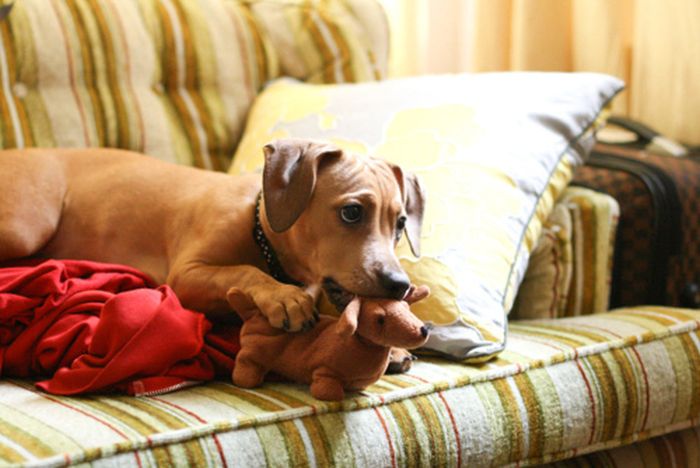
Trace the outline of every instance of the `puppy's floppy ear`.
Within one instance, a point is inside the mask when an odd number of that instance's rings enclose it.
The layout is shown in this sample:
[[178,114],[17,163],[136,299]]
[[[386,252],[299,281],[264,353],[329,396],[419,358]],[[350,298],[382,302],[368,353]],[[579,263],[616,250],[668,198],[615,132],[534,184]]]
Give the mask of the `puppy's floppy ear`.
[[405,228],[406,235],[412,252],[416,257],[420,257],[420,239],[425,203],[425,193],[416,175],[411,173],[406,173],[397,165],[389,164],[401,188],[407,218]]
[[347,338],[351,336],[357,331],[358,321],[361,305],[361,299],[356,295],[347,306],[342,313],[336,324],[336,332],[342,337]]
[[314,190],[318,168],[322,159],[341,155],[342,151],[333,145],[298,139],[280,139],[264,146],[265,162],[263,173],[263,190],[267,219],[273,231],[278,232],[284,231],[291,227],[307,206]]

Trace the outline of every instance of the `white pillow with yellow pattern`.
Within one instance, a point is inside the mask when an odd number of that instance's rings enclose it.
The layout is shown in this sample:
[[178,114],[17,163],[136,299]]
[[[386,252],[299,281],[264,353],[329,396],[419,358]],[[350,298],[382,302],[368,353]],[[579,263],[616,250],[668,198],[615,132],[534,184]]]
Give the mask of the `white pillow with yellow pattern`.
[[404,239],[396,249],[402,264],[414,283],[430,285],[432,296],[414,306],[413,311],[432,328],[426,348],[458,359],[483,360],[504,349],[506,337],[506,318],[525,272],[531,252],[557,197],[570,181],[574,167],[582,164],[594,141],[594,131],[602,121],[601,114],[611,99],[624,87],[620,80],[606,75],[583,73],[495,73],[419,77],[360,84],[312,85],[281,79],[269,85],[255,101],[230,171],[233,175],[260,170],[263,164],[263,145],[277,138],[297,137],[329,141],[346,150],[381,157],[417,174],[428,195],[421,240],[422,258],[415,259]]

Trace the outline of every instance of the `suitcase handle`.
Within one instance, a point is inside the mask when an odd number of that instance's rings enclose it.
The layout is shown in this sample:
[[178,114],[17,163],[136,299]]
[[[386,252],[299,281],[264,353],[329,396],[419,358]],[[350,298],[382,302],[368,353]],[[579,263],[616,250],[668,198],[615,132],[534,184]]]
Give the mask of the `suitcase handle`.
[[638,140],[631,144],[636,146],[641,145],[651,152],[663,154],[678,157],[688,156],[689,150],[681,144],[673,140],[662,135],[639,121],[619,116],[612,116],[608,118],[608,124],[620,127],[635,134]]

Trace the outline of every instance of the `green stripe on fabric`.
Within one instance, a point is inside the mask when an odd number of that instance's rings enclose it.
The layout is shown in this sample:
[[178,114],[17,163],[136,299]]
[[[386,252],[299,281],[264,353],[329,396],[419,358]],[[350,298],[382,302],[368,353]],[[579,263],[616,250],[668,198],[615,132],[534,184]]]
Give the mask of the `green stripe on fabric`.
[[[330,446],[328,437],[320,423],[316,418],[310,418],[306,417],[300,419],[303,429],[307,432],[309,441],[317,464],[320,466],[326,466],[329,462]],[[266,396],[286,405],[293,408],[298,407],[303,407],[314,401],[305,394],[306,398],[302,399],[296,398],[293,393],[285,393],[278,391],[276,387],[264,389]],[[298,440],[294,438],[293,442],[297,444]],[[295,431],[298,432],[299,428],[295,426]],[[299,440],[301,440],[301,436],[299,433]]]
[[551,377],[547,369],[537,369],[527,374],[527,378],[537,401],[537,408],[533,409],[537,412],[538,424],[542,431],[542,436],[539,437],[537,443],[530,443],[530,453],[536,457],[548,452],[556,451],[561,449],[563,442],[565,428],[562,424],[563,416],[562,402],[558,390]]
[[570,331],[562,330],[559,326],[551,325],[551,326],[539,324],[535,326],[530,326],[524,325],[518,328],[518,333],[548,340],[561,347],[562,346],[571,349],[577,349],[575,348],[591,343],[587,340],[585,340]]
[[65,11],[66,7],[62,4],[52,1],[50,4],[59,27],[64,44],[64,50],[60,52],[65,53],[70,88],[80,120],[80,128],[76,131],[82,134],[83,140],[83,144],[89,147],[95,144],[95,137],[91,133],[89,116],[91,112],[86,108],[90,98],[85,96],[84,88],[79,85],[76,67],[76,56],[74,51],[77,40],[72,33],[68,20],[70,16],[69,12]]
[[327,66],[340,66],[342,76],[340,81],[335,76],[333,82],[352,82],[354,74],[352,70],[353,66],[352,55],[349,49],[349,46],[338,23],[339,20],[334,19],[331,11],[329,11],[328,2],[322,1],[318,9],[319,19],[331,37],[325,40],[332,39],[338,51],[336,56],[335,53],[327,64]]
[[[223,77],[220,71],[224,65],[219,60],[219,50],[223,45],[219,42],[215,42],[214,30],[225,36],[229,45],[223,46],[232,49],[238,38],[231,35],[232,31],[219,24],[221,15],[225,11],[212,11],[214,5],[200,7],[198,15],[190,13],[192,2],[186,2],[181,4],[186,11],[192,34],[196,58],[198,88],[196,93],[197,103],[208,137],[208,151],[211,157],[214,169],[222,171],[228,168],[231,156],[235,149],[232,139],[233,135],[229,134],[225,125],[230,119],[222,96],[239,88],[240,83]],[[227,58],[231,59],[236,55],[230,51]]]
[[[174,429],[185,428],[190,425],[181,417],[176,416],[170,411],[165,410],[161,407],[155,405],[148,399],[130,399],[128,404],[121,404],[117,406],[124,412],[121,414],[129,413],[140,420],[151,425],[151,428],[146,433],[161,431],[165,429]],[[198,443],[185,445],[185,455],[189,465],[204,457],[203,449]]]
[[200,8],[192,8],[194,3],[180,0],[173,0],[172,4],[177,13],[176,17],[181,31],[184,48],[185,68],[186,77],[185,82],[185,88],[181,91],[187,94],[192,103],[188,108],[191,116],[191,123],[197,127],[197,134],[202,133],[205,143],[200,148],[202,160],[206,161],[205,167],[217,170],[225,170],[224,164],[221,160],[221,154],[216,153],[221,143],[213,127],[211,108],[204,100],[205,86],[203,78],[215,75],[215,68],[209,64],[213,61],[211,50],[212,46],[208,38],[208,29],[205,24],[198,28],[197,21],[201,19],[202,12]]
[[[206,424],[207,421],[195,413],[182,406],[162,398],[156,397],[145,398],[149,405],[153,405],[181,420],[188,427],[194,424]],[[222,462],[224,456],[223,451],[220,445],[219,437],[214,433],[211,438],[203,438],[198,441],[200,446],[198,451],[207,455],[207,460],[214,460],[218,462]]]
[[302,418],[300,421],[307,433],[315,461],[320,466],[328,466],[331,464],[330,453],[330,446],[327,435],[319,421],[315,418],[310,418]]
[[[247,93],[247,97],[251,103],[258,91],[254,83],[258,82],[254,69],[251,65],[249,58],[249,51],[247,45],[250,45],[246,35],[247,31],[245,29],[246,21],[242,16],[243,14],[240,9],[227,3],[225,5],[236,35],[236,42],[238,46],[241,60],[243,82]],[[253,53],[253,58],[258,62],[257,56]]]
[[[618,375],[626,391],[626,410],[621,419],[621,427],[620,434],[630,434],[634,432],[641,419],[642,410],[642,403],[641,392],[648,392],[648,388],[640,378],[643,372],[638,368],[644,364],[635,358],[626,350],[617,350],[612,350],[611,354],[618,366],[619,371]],[[643,389],[640,387],[644,385]]]
[[10,68],[7,52],[11,49],[6,45],[8,36],[7,31],[8,27],[6,22],[3,21],[0,25],[0,39],[3,41],[0,45],[4,56],[0,58],[0,72],[2,91],[2,95],[0,95],[0,144],[4,148],[13,148],[17,146],[15,134],[15,128],[13,124],[13,120],[10,114],[10,106],[13,105],[12,100],[12,86],[9,77],[14,74]]
[[616,436],[615,430],[618,417],[625,416],[619,413],[622,408],[613,374],[604,356],[589,356],[587,360],[593,373],[589,376],[594,383],[598,392],[598,401],[601,402],[600,408],[601,410],[596,440],[608,440]]
[[[26,426],[22,423],[26,422],[30,418],[20,412],[3,405],[0,411],[0,445],[4,447],[3,451],[12,457],[12,461],[25,461],[27,457],[18,451],[17,446],[21,447],[25,451],[36,457],[44,457],[53,454],[57,447],[47,444],[44,439],[32,432],[32,428],[37,431],[39,424],[30,424]],[[72,449],[80,447],[72,441],[67,441],[65,437],[57,436],[67,442]],[[12,441],[15,447],[10,446],[6,441]]]
[[255,54],[254,54],[257,66],[257,73],[253,80],[253,83],[257,83],[257,87],[259,87],[269,79],[273,78],[268,67],[267,53],[265,49],[265,45],[256,22],[248,4],[243,4],[241,10],[242,16],[247,25],[246,30],[252,39],[252,43],[254,47]]
[[16,92],[11,95],[12,102],[20,128],[16,129],[16,132],[21,133],[21,147],[31,147],[35,144],[31,129],[31,126],[28,118],[23,100],[30,91],[26,83],[17,80],[20,71],[17,65],[17,40],[14,29],[9,27],[2,27],[3,44],[6,44],[5,51],[8,68],[8,72],[10,83],[13,89],[20,83],[24,91],[21,96]]
[[318,11],[313,6],[311,0],[306,0],[302,7],[303,15],[303,29],[308,31],[321,57],[323,82],[328,83],[334,83],[338,81],[335,77],[334,62],[334,55],[327,43],[317,22]]
[[367,52],[369,61],[372,69],[373,78],[378,81],[384,78],[380,70],[376,56],[373,51],[369,50]]
[[[473,387],[478,397],[478,402],[481,407],[480,409],[487,421],[487,425],[490,429],[491,443],[500,447],[500,450],[496,457],[491,460],[493,465],[502,465],[507,462],[514,442],[510,436],[511,429],[510,424],[503,415],[505,411],[501,400],[496,390],[490,381],[482,384],[478,384]],[[475,407],[474,411],[478,411]]]
[[524,429],[521,417],[521,413],[516,396],[510,384],[514,382],[514,378],[509,377],[492,382],[493,387],[499,397],[503,411],[504,421],[506,432],[506,437],[511,441],[511,445],[509,453],[509,458],[514,459],[521,459],[524,455]]
[[[329,465],[346,463],[351,466],[356,466],[357,460],[348,433],[352,428],[347,427],[344,414],[339,414],[338,413],[325,415],[328,417],[317,418],[322,429],[322,439],[324,448],[325,458],[329,461]],[[335,458],[336,455],[341,455],[340,459]],[[320,463],[319,466],[324,466]]]
[[89,34],[90,29],[94,32],[94,28],[88,28],[86,22],[94,21],[94,16],[86,3],[82,0],[79,7],[77,0],[70,0],[65,3],[72,18],[72,26],[78,38],[78,46],[80,50],[80,56],[83,72],[81,78],[87,90],[93,109],[93,117],[98,141],[100,145],[107,146],[107,139],[105,133],[107,120],[100,96],[98,94],[97,78],[98,76],[94,55],[98,54],[102,48],[99,39]]
[[[170,429],[167,425],[155,424],[152,417],[148,423],[142,419],[146,414],[129,411],[133,399],[125,397],[110,398],[102,397],[68,398],[55,397],[61,399],[62,404],[69,408],[73,408],[77,411],[89,414],[105,425],[112,427],[114,431],[121,434],[127,440],[122,444],[126,447],[132,446],[130,441],[135,436],[147,436]],[[174,461],[170,450],[164,446],[157,446],[152,448],[151,453],[158,465],[171,465]],[[95,458],[99,458],[101,454],[97,453],[90,455]]]
[[250,420],[249,416],[256,414],[262,411],[275,411],[280,407],[271,405],[263,400],[264,407],[258,404],[262,401],[258,398],[245,398],[250,392],[219,382],[213,382],[205,386],[199,386],[189,390],[203,397],[208,398],[216,402],[230,407],[234,407],[242,413],[241,419],[247,418]]
[[[526,414],[520,417],[527,417],[528,424],[527,431],[529,435],[528,440],[526,456],[536,456],[544,452],[544,433],[545,408],[550,408],[552,401],[547,401],[547,407],[543,406],[537,395],[537,391],[531,379],[532,375],[517,375],[513,380],[519,392],[525,408]],[[539,384],[545,388],[551,382],[542,379]],[[548,438],[557,436],[556,432],[550,435],[548,432]],[[538,373],[534,370],[532,374]]]
[[[15,5],[11,16],[3,22],[8,24],[12,44],[4,43],[5,50],[10,50],[6,53],[13,55],[16,63],[16,81],[26,86],[27,92],[26,96],[20,100],[21,105],[18,110],[22,120],[26,120],[28,127],[25,144],[35,146],[53,146],[55,143],[51,125],[41,95],[37,92],[38,74],[35,39],[33,33],[34,26],[25,8],[19,8]],[[1,142],[0,147],[4,147]]]
[[446,428],[443,424],[445,420],[444,415],[437,407],[439,401],[437,395],[432,395],[425,397],[419,397],[413,401],[418,414],[418,418],[423,424],[423,429],[420,433],[424,435],[426,445],[429,449],[424,452],[432,454],[429,459],[429,463],[439,466],[447,466],[449,461],[447,455],[448,451],[445,433]]
[[[696,332],[692,335],[686,335],[679,337],[683,345],[686,356],[691,363],[691,368],[696,370],[700,369],[700,350],[698,346],[700,342],[700,332]],[[696,372],[691,374],[691,379],[690,390],[691,399],[689,411],[689,416],[695,418],[700,416],[700,373]]]
[[7,443],[0,439],[0,459],[7,463],[16,464],[27,461],[27,459],[24,455],[17,451],[11,446],[5,445]]
[[419,399],[408,401],[403,404],[391,404],[384,408],[377,408],[375,412],[386,441],[386,446],[389,451],[388,456],[393,466],[424,466],[428,464],[429,444],[427,440],[426,427],[427,421],[420,419],[420,414],[416,408]]
[[108,9],[106,15],[112,17],[113,21],[113,32],[117,50],[121,51],[121,58],[123,70],[120,82],[125,91],[126,96],[124,101],[126,106],[128,119],[127,123],[131,131],[129,132],[130,138],[127,148],[141,152],[145,151],[145,144],[146,132],[142,112],[136,96],[136,93],[132,79],[132,68],[131,49],[127,42],[127,28],[121,16],[120,10],[116,5],[124,6],[124,3],[116,4],[113,2],[109,2],[105,5]]
[[172,10],[172,6],[169,2],[170,10],[165,4],[171,0],[164,0],[157,3],[157,9],[163,34],[163,51],[161,55],[164,85],[169,101],[174,105],[174,112],[169,113],[171,123],[180,131],[184,132],[188,149],[186,163],[191,163],[199,167],[205,167],[204,162],[201,158],[202,147],[199,143],[199,138],[192,124],[187,107],[181,94],[184,86],[180,86],[187,81],[186,70],[180,71],[180,61],[184,60],[184,57],[179,57],[178,51],[182,44],[182,37],[176,34],[174,29],[178,19],[172,16],[177,14]]

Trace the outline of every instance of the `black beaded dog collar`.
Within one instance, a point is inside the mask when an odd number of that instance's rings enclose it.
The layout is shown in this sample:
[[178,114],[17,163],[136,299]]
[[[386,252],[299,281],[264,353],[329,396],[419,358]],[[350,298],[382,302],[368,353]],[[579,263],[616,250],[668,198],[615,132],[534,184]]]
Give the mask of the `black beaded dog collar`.
[[303,285],[289,276],[283,269],[275,252],[264,233],[260,219],[260,206],[262,198],[262,192],[260,192],[257,197],[255,209],[255,223],[253,231],[253,236],[255,241],[259,247],[267,265],[270,275],[275,279],[283,283],[301,286]]

